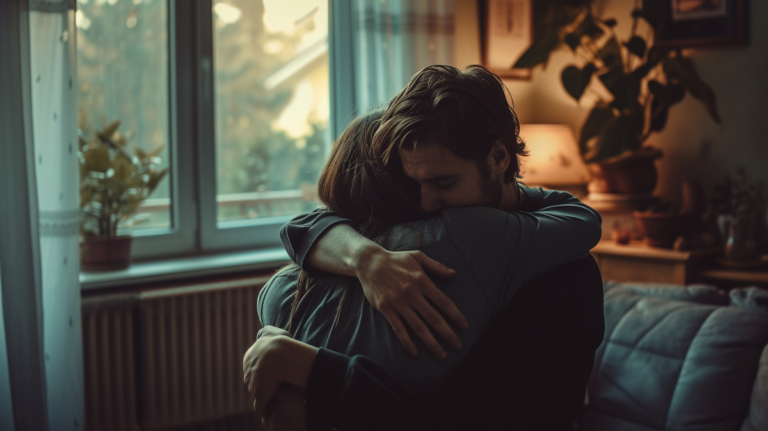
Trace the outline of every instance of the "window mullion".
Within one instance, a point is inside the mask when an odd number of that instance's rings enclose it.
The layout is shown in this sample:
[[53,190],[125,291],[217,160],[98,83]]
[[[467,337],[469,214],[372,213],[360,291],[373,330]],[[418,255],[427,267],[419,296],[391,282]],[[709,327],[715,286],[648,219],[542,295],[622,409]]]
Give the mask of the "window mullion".
[[215,240],[217,227],[216,183],[215,130],[213,50],[213,31],[212,0],[196,0],[195,36],[196,42],[196,68],[198,80],[196,84],[197,104],[197,162],[198,172],[197,179],[198,193],[197,208],[199,216],[199,235],[201,247],[206,249]]

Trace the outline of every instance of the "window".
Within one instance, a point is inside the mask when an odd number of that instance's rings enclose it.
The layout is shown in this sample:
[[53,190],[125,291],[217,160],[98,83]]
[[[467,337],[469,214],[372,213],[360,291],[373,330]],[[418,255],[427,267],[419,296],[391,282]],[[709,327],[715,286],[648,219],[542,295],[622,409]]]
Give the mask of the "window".
[[343,64],[331,58],[329,16],[349,7],[333,10],[327,0],[77,0],[77,45],[81,127],[88,134],[116,120],[121,120],[121,131],[131,137],[128,142],[146,151],[161,143],[166,145],[159,156],[171,172],[144,203],[135,217],[122,223],[120,229],[135,236],[133,255],[139,259],[235,249],[279,246],[278,228],[295,215],[316,208],[316,185],[342,112],[351,113],[351,99],[338,102],[352,93],[337,85],[331,93],[330,70]]
[[[119,132],[128,138],[128,145],[148,151],[160,145],[166,146],[159,155],[161,169],[169,166],[169,89],[168,4],[162,0],[79,0],[76,14],[79,91],[79,125],[86,138],[101,130],[114,121],[121,121]],[[172,228],[171,212],[170,181],[166,179],[159,184],[150,198],[145,201],[136,215],[122,223],[121,228],[135,232],[148,229]]]
[[328,10],[326,0],[285,0],[216,0],[213,5],[213,36],[215,109],[217,226],[226,227],[230,221],[298,214],[314,208],[317,178],[324,162],[329,142]]

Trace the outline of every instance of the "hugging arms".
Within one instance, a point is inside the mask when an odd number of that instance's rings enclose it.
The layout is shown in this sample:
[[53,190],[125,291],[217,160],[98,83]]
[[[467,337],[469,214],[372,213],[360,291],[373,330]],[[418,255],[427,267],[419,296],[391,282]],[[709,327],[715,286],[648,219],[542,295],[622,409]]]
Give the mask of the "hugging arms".
[[[459,334],[463,348],[440,361],[425,353],[413,358],[398,340],[387,321],[366,302],[358,283],[352,290],[346,306],[350,312],[343,314],[338,326],[333,326],[332,312],[338,307],[344,290],[335,279],[320,279],[302,300],[293,321],[293,336],[316,347],[314,359],[295,374],[307,377],[300,385],[309,389],[306,403],[308,420],[344,428],[369,428],[377,424],[385,428],[396,428],[437,426],[453,409],[448,408],[454,399],[435,396],[451,392],[443,389],[462,382],[462,394],[475,394],[475,402],[490,394],[478,393],[478,388],[492,384],[472,381],[466,377],[488,369],[487,362],[504,355],[488,353],[502,341],[517,337],[517,343],[507,343],[506,349],[526,349],[531,347],[530,337],[550,340],[535,354],[514,351],[515,358],[506,358],[509,368],[493,372],[495,382],[516,380],[517,392],[510,383],[506,396],[508,400],[535,387],[547,387],[546,382],[564,384],[576,378],[575,389],[569,386],[570,405],[574,405],[573,394],[581,395],[591,363],[590,347],[596,348],[602,336],[601,296],[602,290],[588,251],[600,238],[599,215],[567,193],[521,188],[526,198],[520,212],[508,213],[486,208],[452,209],[439,219],[392,229],[404,243],[419,236],[414,228],[418,227],[426,240],[443,224],[446,234],[421,250],[457,269],[455,278],[435,281],[468,318],[470,326]],[[292,296],[292,274],[283,272],[272,279],[259,296],[259,313],[264,324],[288,328]],[[560,370],[566,373],[576,367],[583,371],[555,379],[556,369],[536,370],[542,360],[563,350],[579,349],[581,345],[586,347],[583,353],[574,354],[573,362],[561,365]],[[567,272],[588,275],[577,280],[560,275],[559,283],[528,283],[536,277],[568,262],[574,263]],[[570,327],[556,320],[566,315],[553,305],[559,302],[566,312],[584,299],[590,299]],[[484,355],[475,355],[476,366],[470,366],[474,346],[489,329],[505,334],[485,341]],[[299,343],[283,339],[288,346],[273,355],[277,364],[286,365],[294,349],[300,352]],[[312,237],[313,226],[323,226],[322,218],[339,217],[325,212],[317,212],[309,216],[320,220],[308,224],[306,235]],[[552,336],[540,330],[530,333],[532,323],[543,318],[541,325],[552,325]],[[544,374],[535,384],[521,384],[522,377]],[[547,397],[552,399],[566,388],[553,385]],[[527,283],[522,299],[512,300],[519,288]],[[483,420],[500,420],[499,411]],[[478,405],[487,407],[497,400],[492,398]],[[590,330],[572,334],[569,329],[585,330],[585,321]],[[284,230],[296,229],[298,223],[291,223]],[[520,415],[520,411],[513,408],[508,413]],[[429,400],[425,405],[413,400]],[[559,299],[550,298],[556,291]],[[534,398],[529,393],[526,402]]]

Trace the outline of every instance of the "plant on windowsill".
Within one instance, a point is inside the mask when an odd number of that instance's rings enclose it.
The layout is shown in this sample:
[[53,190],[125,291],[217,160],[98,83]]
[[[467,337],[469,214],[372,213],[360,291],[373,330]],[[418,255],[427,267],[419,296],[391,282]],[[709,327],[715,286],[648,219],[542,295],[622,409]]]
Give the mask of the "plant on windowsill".
[[160,161],[158,156],[165,146],[161,144],[147,152],[134,146],[131,154],[127,149],[128,137],[118,131],[120,124],[119,120],[110,124],[100,131],[96,131],[91,138],[81,135],[79,139],[80,194],[81,222],[81,267],[85,270],[111,270],[127,268],[130,263],[130,252],[132,237],[128,235],[118,235],[118,224],[127,220],[136,212],[139,206],[154,190],[167,173],[168,169],[159,169]]
[[[666,124],[670,107],[682,101],[687,92],[704,104],[711,118],[719,124],[720,119],[713,90],[701,80],[692,61],[684,56],[681,50],[653,44],[653,36],[637,30],[643,20],[653,30],[658,27],[663,5],[662,0],[643,0],[642,6],[632,11],[632,29],[628,40],[621,40],[614,30],[617,24],[617,19],[599,19],[593,15],[591,1],[577,0],[543,0],[545,11],[536,24],[537,38],[530,48],[519,58],[514,67],[530,68],[547,63],[550,53],[566,45],[583,66],[569,65],[562,72],[561,79],[566,92],[578,102],[588,88],[599,96],[581,129],[579,144],[582,156],[594,175],[589,187],[590,192],[650,194],[656,186],[657,174],[654,161],[662,156],[662,151],[645,143],[653,132],[661,132]],[[604,90],[595,87],[604,87],[612,97],[603,97]]]

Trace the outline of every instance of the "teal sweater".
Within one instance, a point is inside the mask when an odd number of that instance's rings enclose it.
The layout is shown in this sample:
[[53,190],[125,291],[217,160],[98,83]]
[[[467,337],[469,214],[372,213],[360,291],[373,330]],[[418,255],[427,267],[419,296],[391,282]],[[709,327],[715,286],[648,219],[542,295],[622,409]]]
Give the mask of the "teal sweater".
[[[294,339],[348,355],[363,355],[382,366],[404,385],[417,392],[428,391],[459,363],[495,316],[508,305],[521,285],[535,277],[563,264],[586,256],[601,237],[600,215],[568,193],[521,187],[524,197],[521,209],[529,211],[506,212],[484,207],[446,209],[439,218],[396,226],[376,240],[391,250],[420,250],[430,257],[457,271],[457,276],[447,280],[435,280],[436,285],[455,303],[469,321],[469,330],[456,331],[464,347],[458,353],[451,350],[446,360],[440,362],[422,348],[419,357],[412,358],[402,345],[383,316],[368,303],[357,279],[323,273],[311,287],[297,308],[292,333]],[[259,293],[258,309],[262,324],[288,329],[291,305],[296,291],[298,269],[289,269],[276,274]],[[332,324],[346,286],[350,289],[337,327]]]

